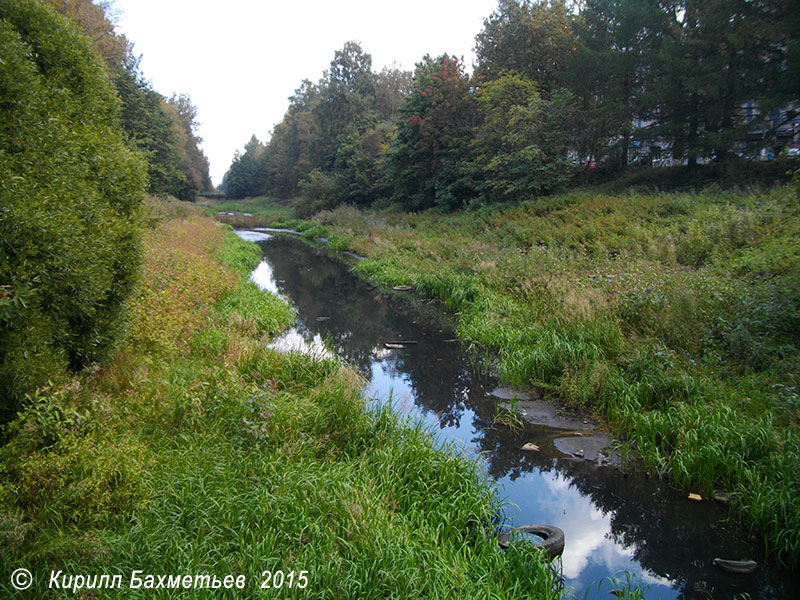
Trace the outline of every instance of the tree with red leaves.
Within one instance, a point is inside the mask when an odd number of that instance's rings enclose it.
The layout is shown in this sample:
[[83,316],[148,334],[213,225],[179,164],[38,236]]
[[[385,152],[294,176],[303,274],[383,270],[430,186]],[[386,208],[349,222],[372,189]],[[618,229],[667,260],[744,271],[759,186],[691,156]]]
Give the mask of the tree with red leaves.
[[402,111],[403,118],[398,124],[396,137],[387,157],[387,165],[395,201],[413,210],[437,206],[454,208],[462,205],[472,197],[474,191],[469,181],[468,169],[464,168],[468,161],[470,140],[477,113],[469,77],[465,73],[458,59],[445,54],[435,59],[427,56],[417,65],[414,81],[414,89]]

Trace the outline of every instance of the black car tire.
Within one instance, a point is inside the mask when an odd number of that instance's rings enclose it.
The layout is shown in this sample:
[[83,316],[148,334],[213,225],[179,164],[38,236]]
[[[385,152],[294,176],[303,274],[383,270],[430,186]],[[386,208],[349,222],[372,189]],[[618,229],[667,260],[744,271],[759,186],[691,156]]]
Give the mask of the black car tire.
[[542,541],[535,543],[535,547],[541,548],[547,552],[550,557],[554,558],[561,555],[564,549],[565,540],[563,531],[559,528],[553,526],[536,524],[515,527],[500,534],[499,539],[499,546],[504,549],[508,548],[511,542],[511,537],[514,532],[521,532],[534,534],[542,538]]

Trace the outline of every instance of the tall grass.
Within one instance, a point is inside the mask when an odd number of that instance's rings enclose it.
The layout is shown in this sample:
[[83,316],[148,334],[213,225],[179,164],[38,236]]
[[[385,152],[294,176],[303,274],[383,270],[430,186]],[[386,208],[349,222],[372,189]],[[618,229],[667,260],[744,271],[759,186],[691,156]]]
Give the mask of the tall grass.
[[776,188],[766,191],[708,191],[680,194],[599,194],[586,190],[509,205],[481,207],[448,215],[361,212],[347,206],[315,217],[331,238],[368,258],[355,268],[364,276],[389,285],[413,284],[421,293],[437,297],[459,314],[458,336],[495,353],[498,375],[510,384],[543,387],[563,400],[601,413],[651,468],[678,483],[711,494],[716,487],[734,493],[734,511],[762,535],[769,548],[789,564],[800,562],[800,476],[796,430],[800,420],[797,373],[800,365],[800,213],[793,188]]
[[[290,597],[337,598],[558,598],[561,594],[559,574],[534,549],[523,546],[500,552],[492,524],[499,503],[484,474],[462,456],[437,447],[427,431],[399,422],[389,410],[367,410],[359,376],[338,361],[272,351],[262,340],[290,322],[294,314],[285,304],[244,284],[244,276],[259,258],[253,247],[209,221],[189,215],[179,221],[157,219],[147,239],[146,265],[131,305],[130,340],[110,361],[68,381],[56,382],[37,391],[9,429],[9,442],[0,449],[0,588],[6,597],[61,597],[47,588],[51,568],[69,574],[121,574],[125,585],[112,593],[114,598],[180,598],[202,594],[173,589],[137,590],[126,588],[132,570],[155,575],[181,574],[246,575],[245,590],[215,590],[219,598]],[[260,590],[263,571],[308,571],[306,588]],[[8,574],[21,566],[34,573],[34,586],[23,594],[10,587]]]

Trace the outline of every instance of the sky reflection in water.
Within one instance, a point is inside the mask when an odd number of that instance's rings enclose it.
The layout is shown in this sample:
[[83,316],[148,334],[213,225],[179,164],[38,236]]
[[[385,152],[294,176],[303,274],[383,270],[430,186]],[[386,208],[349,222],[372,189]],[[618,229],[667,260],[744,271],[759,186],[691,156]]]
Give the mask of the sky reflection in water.
[[[488,394],[498,383],[478,370],[438,310],[399,294],[385,294],[349,273],[347,266],[302,241],[277,235],[261,243],[265,257],[251,277],[262,289],[287,297],[299,312],[296,324],[272,344],[283,351],[292,349],[320,356],[340,355],[369,378],[368,394],[378,402],[391,402],[395,410],[425,423],[441,440],[472,457],[480,457],[486,471],[497,484],[500,498],[508,502],[503,512],[510,524],[547,523],[564,529],[566,542],[562,563],[565,584],[580,597],[607,599],[613,586],[608,576],[625,581],[627,571],[633,582],[642,582],[647,598],[728,598],[737,593],[749,593],[752,598],[789,597],[797,578],[766,564],[755,575],[735,578],[710,566],[714,556],[740,557],[748,553],[757,557],[757,549],[743,540],[737,527],[721,521],[727,513],[710,502],[697,503],[686,500],[686,494],[657,481],[568,456],[558,450],[553,440],[572,434],[548,427],[528,425],[519,433],[493,424],[496,400]],[[387,349],[383,343],[393,340],[411,340],[419,342],[401,349]],[[541,452],[526,452],[519,450],[526,441],[536,441]]]

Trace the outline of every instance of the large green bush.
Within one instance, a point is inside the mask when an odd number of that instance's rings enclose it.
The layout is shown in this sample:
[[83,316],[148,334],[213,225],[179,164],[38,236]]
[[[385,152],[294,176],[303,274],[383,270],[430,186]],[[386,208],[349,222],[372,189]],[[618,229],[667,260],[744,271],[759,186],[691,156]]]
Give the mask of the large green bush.
[[119,336],[123,303],[131,288],[139,261],[138,217],[146,179],[142,158],[125,146],[119,124],[119,100],[88,40],[65,18],[35,0],[0,0],[0,287],[0,408],[4,412],[15,409],[24,394],[65,367],[78,369],[104,356]]

